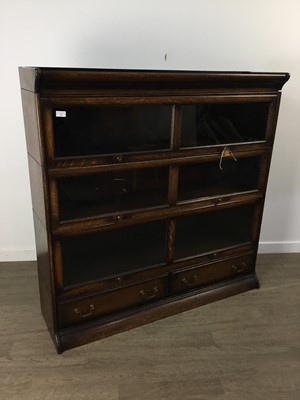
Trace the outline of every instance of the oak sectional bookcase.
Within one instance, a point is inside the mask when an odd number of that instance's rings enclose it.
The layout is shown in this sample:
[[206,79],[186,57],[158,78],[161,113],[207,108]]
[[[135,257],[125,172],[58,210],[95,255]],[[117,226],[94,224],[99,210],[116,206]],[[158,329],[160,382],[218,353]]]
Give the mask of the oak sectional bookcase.
[[195,307],[258,287],[255,266],[264,201],[282,86],[290,78],[287,73],[220,72],[121,70],[23,67],[19,69],[30,173],[41,305],[43,315],[58,352],[63,351]]

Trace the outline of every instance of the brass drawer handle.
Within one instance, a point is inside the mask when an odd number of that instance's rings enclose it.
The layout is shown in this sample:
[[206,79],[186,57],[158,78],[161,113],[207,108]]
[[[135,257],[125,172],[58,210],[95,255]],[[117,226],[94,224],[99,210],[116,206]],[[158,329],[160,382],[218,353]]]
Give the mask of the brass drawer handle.
[[233,264],[232,267],[233,270],[238,273],[243,272],[245,269],[246,271],[247,265],[245,262],[243,262],[239,265],[237,265]]
[[115,215],[114,219],[116,222],[120,222],[122,220],[122,216],[120,215],[116,216]]
[[74,312],[82,318],[85,318],[91,316],[95,310],[95,306],[94,304],[90,304],[89,306],[89,310],[86,314],[82,314],[84,313],[78,308],[76,308],[75,307]]
[[185,285],[190,287],[191,286],[195,285],[195,284],[198,280],[198,278],[199,280],[198,275],[195,274],[190,280],[186,279],[187,278],[182,278],[182,281]]
[[152,290],[148,292],[144,290],[140,290],[140,294],[145,298],[147,299],[151,299],[155,297],[158,292],[158,289],[155,285]]

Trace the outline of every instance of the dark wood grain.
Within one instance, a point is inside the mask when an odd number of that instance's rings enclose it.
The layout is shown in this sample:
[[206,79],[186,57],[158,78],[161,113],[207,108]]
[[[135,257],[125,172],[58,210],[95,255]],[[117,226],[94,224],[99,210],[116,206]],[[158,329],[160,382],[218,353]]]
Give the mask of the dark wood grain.
[[254,268],[253,255],[243,255],[245,256],[230,259],[225,261],[213,262],[213,263],[204,265],[200,267],[195,267],[177,271],[171,274],[171,292],[174,293],[186,292],[188,290],[193,290],[193,289],[236,276],[251,272]]
[[95,173],[100,172],[126,170],[134,168],[138,169],[148,167],[172,165],[179,165],[185,163],[196,163],[220,160],[221,154],[225,147],[231,150],[235,157],[238,158],[260,155],[270,151],[270,147],[264,142],[258,143],[246,144],[232,144],[225,146],[223,145],[186,149],[178,151],[156,152],[145,154],[122,154],[122,161],[116,162],[116,156],[85,157],[50,161],[48,170],[50,176],[58,177],[80,175]]
[[[57,92],[58,90],[71,93],[78,92],[91,91],[96,92],[102,89],[111,91],[120,89],[132,91],[133,89],[148,90],[156,90],[160,92],[164,90],[170,91],[183,89],[188,90],[197,90],[206,92],[210,89],[215,90],[229,91],[235,88],[245,92],[262,91],[278,91],[289,78],[289,74],[285,73],[262,73],[240,72],[220,72],[176,71],[127,70],[104,70],[57,68],[47,68],[20,68],[20,72],[22,83],[20,84],[28,90],[35,91],[39,91],[44,94]],[[39,79],[34,80],[34,75],[37,75]]]
[[[150,267],[140,271],[124,274],[117,275],[99,281],[65,287],[63,291],[59,294],[58,298],[62,300],[65,299],[74,299],[83,295],[100,293],[104,290],[117,288],[132,283],[136,283],[153,279],[157,276],[157,267]],[[159,268],[160,273],[168,273],[175,270],[180,270],[186,268],[204,265],[210,263],[228,259],[238,255],[242,255],[256,251],[256,247],[251,243],[247,243],[217,250],[181,260],[173,260],[174,256],[174,237],[168,242],[173,244],[173,249],[167,249],[170,258],[172,258],[168,264],[162,265]]]
[[42,313],[53,341],[59,353],[61,350],[58,329],[57,313],[55,294],[55,289],[53,273],[53,268],[51,252],[51,243],[49,247],[47,231],[38,216],[33,212],[34,219],[34,223],[36,243],[38,273],[38,277],[40,293],[40,301]]
[[[263,209],[280,101],[281,89],[290,76],[286,73],[108,70],[27,67],[19,69],[33,203],[41,305],[43,315],[58,352],[66,350],[204,304],[258,287],[255,266]],[[68,115],[68,122],[55,119],[55,110],[75,107]],[[124,255],[125,259],[115,258],[115,265],[105,256],[103,262],[98,250],[105,243],[101,253]],[[222,166],[231,164],[235,164],[230,183]],[[153,109],[160,110],[168,110],[161,119],[153,117]],[[243,169],[250,157],[255,157],[255,168]],[[182,190],[189,196],[178,197],[178,184],[188,186]],[[128,193],[133,193],[139,187],[139,197],[134,204]],[[156,192],[165,194],[165,201],[156,202]],[[186,165],[189,169],[182,181],[179,175]],[[74,210],[63,215],[63,205]],[[158,166],[168,172],[163,179]],[[249,178],[250,186],[244,185],[242,181]],[[98,204],[105,197],[105,208]],[[132,232],[139,232],[139,237],[132,238]],[[144,266],[136,266],[137,260],[144,262]],[[136,185],[142,172],[142,184]],[[145,173],[153,168],[151,178]],[[159,238],[159,245],[155,244],[154,237]],[[196,170],[193,164],[202,164]],[[119,146],[111,137],[123,144]],[[125,264],[130,259],[130,268]]]
[[181,127],[182,117],[182,111],[181,106],[175,105],[174,104],[173,108],[172,133],[171,142],[171,149],[174,151],[179,150],[180,146]]
[[39,122],[38,107],[38,95],[35,94],[26,90],[21,90],[21,94],[23,110],[23,114],[26,137],[27,151],[40,165],[44,165],[44,152],[42,146],[41,139],[41,135]]
[[267,129],[267,133],[266,138],[272,147],[275,139],[275,134],[277,123],[279,110],[281,99],[281,92],[279,92],[276,98],[271,102]]
[[31,193],[32,201],[32,205],[35,212],[46,229],[47,224],[46,223],[46,219],[45,198],[41,195],[44,191],[44,186],[43,188],[44,182],[43,176],[45,173],[44,168],[40,166],[36,160],[28,153],[28,162],[30,174]]
[[[40,101],[39,96],[23,88],[22,93],[22,101],[28,154],[28,158],[34,222],[36,248],[38,269],[38,278],[39,282],[41,310],[53,341],[58,352],[62,352],[58,332],[58,325],[56,303],[56,293],[55,270],[54,264],[52,238],[50,222],[51,218],[49,200],[48,179],[46,170],[45,157],[44,141],[41,117],[40,112]],[[39,74],[32,71],[24,71],[20,68],[20,78],[24,83],[24,87],[29,89],[34,81],[39,78]]]
[[60,323],[62,327],[84,322],[122,310],[126,310],[138,305],[146,303],[151,303],[155,302],[159,299],[168,295],[168,281],[167,276],[158,278],[153,280],[132,285],[115,290],[110,290],[94,296],[70,301],[59,304],[60,314]]
[[41,73],[41,69],[37,68],[25,67],[19,67],[19,75],[22,89],[32,92],[34,92],[38,91],[40,80]]
[[169,205],[175,205],[177,201],[177,197],[178,179],[178,167],[176,166],[171,165],[169,169],[169,178],[168,197],[168,201]]
[[76,327],[64,329],[59,333],[63,351],[115,334],[176,314],[188,310],[222,299],[256,288],[257,288],[257,280],[251,275],[246,275],[235,280],[225,282],[225,284],[207,287],[201,291],[195,292],[192,296],[188,295],[182,295],[162,301],[158,304],[141,307],[140,310],[135,310],[131,313],[120,314],[107,320],[96,321]]
[[167,254],[166,258],[168,263],[172,263],[174,259],[174,255],[175,237],[175,232],[176,220],[173,218],[172,217],[169,221],[168,227],[167,246]]
[[263,194],[255,190],[248,192],[217,196],[210,197],[193,201],[187,201],[177,205],[164,207],[155,208],[143,211],[115,213],[108,216],[101,217],[97,217],[90,219],[84,219],[76,221],[60,223],[57,227],[53,226],[53,232],[55,236],[74,235],[78,235],[85,232],[89,233],[102,231],[135,225],[135,224],[144,222],[155,221],[178,216],[203,213],[219,209],[229,208],[245,204],[252,204],[262,199]]

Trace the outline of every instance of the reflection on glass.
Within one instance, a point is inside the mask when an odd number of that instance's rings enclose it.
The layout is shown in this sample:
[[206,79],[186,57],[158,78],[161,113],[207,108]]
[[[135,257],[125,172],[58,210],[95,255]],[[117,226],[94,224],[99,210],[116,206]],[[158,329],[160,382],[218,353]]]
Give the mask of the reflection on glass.
[[166,221],[157,221],[152,223],[143,224],[125,228],[120,228],[88,235],[62,238],[63,279],[64,287],[68,286],[106,278],[163,263],[165,262],[166,235]]
[[107,213],[153,207],[167,204],[168,178],[168,167],[162,167],[158,168],[150,168],[125,171],[114,171],[100,174],[71,177],[62,178],[58,179],[58,187],[59,209],[60,220],[72,219],[89,217]]
[[53,122],[55,149],[55,157],[62,157],[109,154],[116,153],[150,151],[170,148],[171,124],[171,113],[172,107],[161,105],[138,105],[136,106],[70,107],[53,111]]
[[187,216],[177,217],[176,222],[175,249],[175,259],[199,255],[203,253],[212,251],[240,244],[251,241],[252,234],[253,206],[247,205],[228,209],[220,210],[212,212]]
[[182,165],[179,169],[178,201],[200,198],[201,197],[217,195],[254,190],[258,188],[258,183],[260,160],[259,156],[250,158],[242,158],[235,160],[232,158],[224,158],[222,161],[222,169],[220,168],[219,161],[215,161],[206,163]]
[[236,143],[260,141],[265,139],[269,106],[269,103],[250,103],[246,104],[209,104],[189,105],[183,106],[181,143],[181,147],[189,147]]

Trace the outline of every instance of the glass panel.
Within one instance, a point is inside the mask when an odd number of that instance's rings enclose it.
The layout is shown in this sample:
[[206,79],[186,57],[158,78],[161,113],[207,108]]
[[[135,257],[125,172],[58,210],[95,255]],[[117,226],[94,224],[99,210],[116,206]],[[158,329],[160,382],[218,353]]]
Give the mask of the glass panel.
[[181,147],[189,147],[213,145],[245,142],[260,141],[265,139],[269,107],[269,103],[248,103],[244,104],[204,104],[183,106],[181,143]]
[[152,168],[123,171],[118,171],[85,176],[61,178],[57,180],[58,184],[58,191],[60,220],[64,220],[88,217],[117,211],[130,210],[163,205],[167,204],[168,178],[168,167],[163,167],[159,168]]
[[70,107],[53,111],[55,152],[55,157],[64,157],[131,152],[149,151],[170,148],[171,124],[171,116],[172,106],[153,105],[135,106],[112,106],[90,107]]
[[252,223],[254,207],[248,205],[206,213],[187,216],[177,218],[176,223],[175,248],[175,259],[198,255],[207,252],[240,244],[251,241],[252,233]]
[[62,239],[63,278],[64,286],[82,283],[95,280],[99,280],[121,274],[163,263],[165,263],[166,231],[166,221],[158,221],[131,227],[116,229],[83,236],[66,237]]
[[180,201],[208,196],[217,195],[254,190],[258,188],[258,182],[260,162],[260,157],[254,157],[252,158],[241,158],[236,161],[232,158],[224,158],[222,161],[222,169],[220,169],[219,161],[205,163],[184,165],[179,168],[178,200]]

